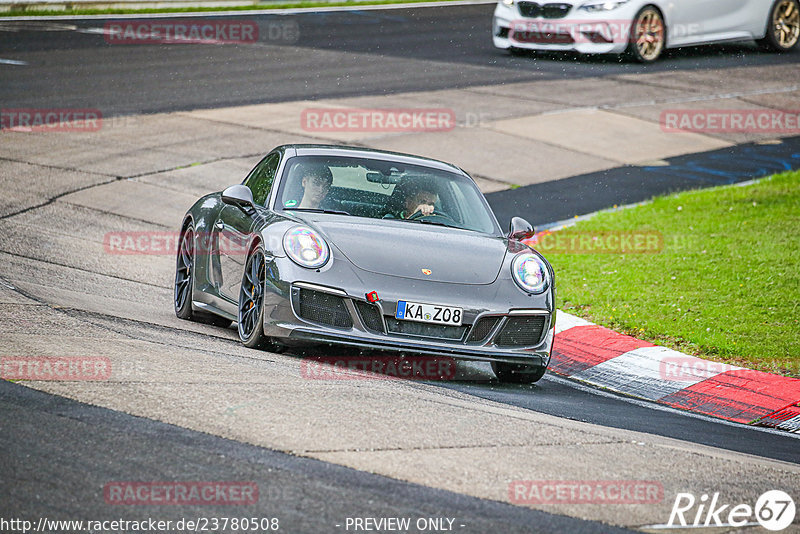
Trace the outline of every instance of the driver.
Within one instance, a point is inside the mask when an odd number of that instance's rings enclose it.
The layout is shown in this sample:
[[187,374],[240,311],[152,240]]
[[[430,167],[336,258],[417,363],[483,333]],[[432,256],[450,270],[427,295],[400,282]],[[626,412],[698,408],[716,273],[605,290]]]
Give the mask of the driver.
[[434,206],[438,200],[438,195],[434,192],[432,187],[418,181],[415,181],[405,184],[403,190],[404,198],[400,212],[390,212],[383,218],[391,218],[408,219],[418,213],[424,216],[432,215],[435,210]]

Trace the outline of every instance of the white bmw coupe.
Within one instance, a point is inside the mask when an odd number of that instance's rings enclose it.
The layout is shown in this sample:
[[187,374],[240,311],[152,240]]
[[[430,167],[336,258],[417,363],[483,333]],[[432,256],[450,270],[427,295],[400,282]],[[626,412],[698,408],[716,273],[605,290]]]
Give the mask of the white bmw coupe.
[[755,40],[763,47],[774,51],[785,52],[795,47],[800,39],[800,0],[577,0],[573,3],[542,3],[525,0],[499,0],[493,17],[493,40],[496,47],[515,53],[524,50],[574,51],[588,54],[625,53],[637,61],[646,63],[655,61],[665,49],[741,40]]

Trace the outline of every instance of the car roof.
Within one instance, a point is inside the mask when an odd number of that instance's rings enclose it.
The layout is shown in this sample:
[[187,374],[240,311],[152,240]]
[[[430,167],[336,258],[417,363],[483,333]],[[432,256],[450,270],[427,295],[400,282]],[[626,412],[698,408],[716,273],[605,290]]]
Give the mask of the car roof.
[[296,156],[312,156],[310,155],[357,157],[376,159],[387,161],[396,161],[400,163],[413,164],[434,168],[468,176],[463,170],[454,165],[434,159],[402,153],[359,147],[340,145],[310,144],[287,144],[276,148],[276,150],[294,150]]

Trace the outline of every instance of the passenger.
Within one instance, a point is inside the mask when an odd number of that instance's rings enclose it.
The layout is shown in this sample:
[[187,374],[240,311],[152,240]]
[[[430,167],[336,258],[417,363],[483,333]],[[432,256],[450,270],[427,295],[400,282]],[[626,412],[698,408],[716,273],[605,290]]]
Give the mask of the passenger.
[[300,208],[309,208],[313,209],[324,208],[323,203],[327,204],[326,200],[333,180],[333,177],[329,167],[323,164],[317,165],[303,165],[301,172],[301,183],[303,191],[302,197],[298,206]]

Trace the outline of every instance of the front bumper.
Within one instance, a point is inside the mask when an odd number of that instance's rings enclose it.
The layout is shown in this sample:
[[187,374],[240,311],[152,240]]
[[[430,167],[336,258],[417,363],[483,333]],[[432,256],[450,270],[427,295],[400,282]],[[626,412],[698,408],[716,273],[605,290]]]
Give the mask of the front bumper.
[[[442,345],[416,340],[407,340],[403,341],[383,339],[378,339],[369,336],[363,337],[359,334],[343,334],[326,331],[319,331],[301,327],[292,330],[288,339],[283,339],[284,342],[317,345],[326,344],[352,348],[361,351],[390,352],[408,354],[420,354],[432,356],[447,356],[470,361],[519,363],[539,367],[546,367],[549,363],[552,340],[547,345],[547,350],[530,350],[523,353],[488,352],[450,345]],[[553,336],[551,331],[547,336]]]
[[493,42],[495,47],[502,49],[512,48],[548,51],[570,51],[589,54],[622,53],[627,49],[630,41],[630,28],[636,12],[632,2],[621,7],[607,12],[595,13],[585,12],[574,6],[564,18],[532,18],[523,16],[515,3],[509,6],[500,1],[495,10],[492,27]]
[[[357,269],[345,261],[334,261],[331,269],[309,276],[309,271],[296,266],[287,259],[276,258],[276,270],[282,275],[267,282],[267,299],[265,303],[264,333],[290,346],[302,346],[326,344],[353,348],[357,350],[449,356],[467,360],[490,362],[496,361],[519,363],[543,367],[548,365],[553,344],[555,320],[554,291],[548,291],[541,295],[529,296],[518,289],[512,280],[500,280],[488,285],[463,286],[445,283],[393,278]],[[393,331],[390,324],[395,313],[398,299],[460,307],[463,311],[463,333],[452,339],[436,338],[429,333]],[[324,324],[300,310],[300,290],[328,295],[339,302],[337,324]],[[535,317],[537,328],[520,346],[509,346],[506,326],[523,324]],[[375,306],[381,318],[380,331],[364,317],[363,306]],[[473,327],[483,319],[487,325],[485,335],[473,336]],[[366,293],[378,290],[380,301],[373,304],[367,302]]]

